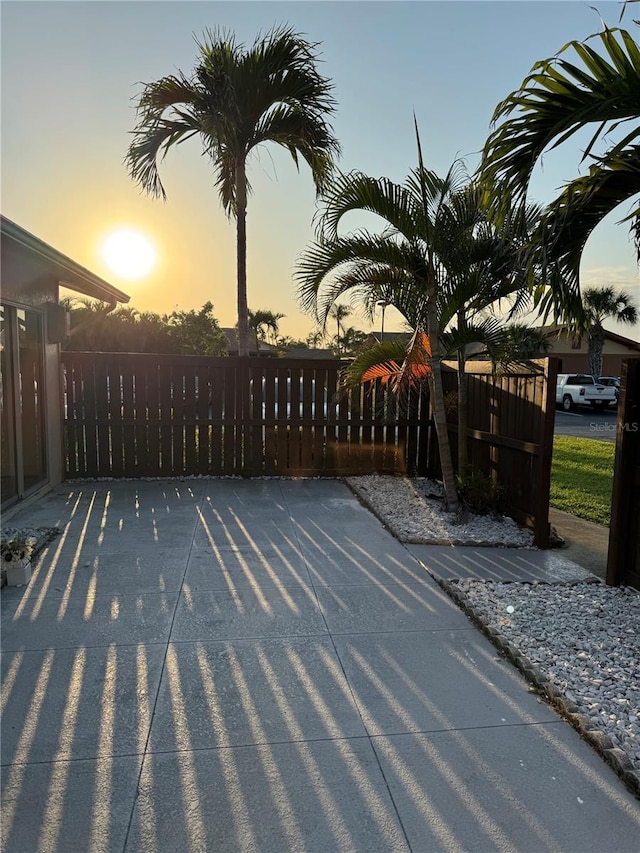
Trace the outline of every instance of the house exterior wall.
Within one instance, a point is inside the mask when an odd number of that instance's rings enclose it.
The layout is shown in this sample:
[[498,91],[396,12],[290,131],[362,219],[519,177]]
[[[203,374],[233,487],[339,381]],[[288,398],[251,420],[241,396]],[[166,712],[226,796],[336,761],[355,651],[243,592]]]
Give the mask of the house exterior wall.
[[[574,337],[565,331],[558,336],[550,335],[547,339],[550,345],[549,355],[555,356],[563,360],[559,372],[568,373],[588,373],[588,340],[586,335],[581,336],[578,347],[574,347]],[[605,339],[603,351],[602,376],[620,376],[622,359],[638,355],[638,349],[613,340]]]
[[1,304],[19,309],[23,308],[37,311],[42,316],[43,328],[43,347],[45,439],[47,466],[47,480],[44,486],[49,487],[62,482],[64,474],[63,458],[62,411],[62,399],[60,365],[60,345],[48,343],[46,304],[58,302],[59,287],[56,273],[46,261],[30,253],[28,249],[12,240],[3,238],[1,247],[2,291]]

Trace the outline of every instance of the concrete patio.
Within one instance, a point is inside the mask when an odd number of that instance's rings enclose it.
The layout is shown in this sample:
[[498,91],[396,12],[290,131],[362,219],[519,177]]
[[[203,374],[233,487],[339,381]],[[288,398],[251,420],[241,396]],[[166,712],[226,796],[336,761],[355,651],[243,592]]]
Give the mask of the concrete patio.
[[555,568],[530,552],[504,561],[455,549],[400,545],[339,481],[195,480],[69,484],[12,519],[11,525],[64,525],[63,533],[40,554],[29,587],[2,589],[2,838],[4,851],[137,851],[266,851],[491,851],[634,852],[640,851],[640,806],[601,759],[555,712],[528,691],[527,684],[458,610],[424,567],[449,578],[460,564],[477,576],[521,569],[529,577]]

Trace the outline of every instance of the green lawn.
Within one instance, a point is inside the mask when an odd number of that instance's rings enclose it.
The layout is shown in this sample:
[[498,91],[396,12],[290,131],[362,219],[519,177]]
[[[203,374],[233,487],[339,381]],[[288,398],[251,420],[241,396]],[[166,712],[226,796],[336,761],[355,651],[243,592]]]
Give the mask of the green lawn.
[[588,520],[608,526],[610,522],[611,499],[615,450],[615,443],[564,436],[555,436],[554,441],[554,448],[551,478],[551,506]]

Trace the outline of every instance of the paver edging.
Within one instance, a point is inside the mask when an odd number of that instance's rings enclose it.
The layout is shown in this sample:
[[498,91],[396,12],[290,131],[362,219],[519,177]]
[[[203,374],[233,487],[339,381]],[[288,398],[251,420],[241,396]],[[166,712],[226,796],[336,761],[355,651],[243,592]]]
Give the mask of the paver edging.
[[504,635],[492,624],[487,616],[473,605],[459,588],[456,582],[433,577],[440,586],[510,662],[516,666],[524,676],[547,700],[551,706],[561,714],[612,768],[631,792],[640,800],[640,773],[634,769],[630,759],[624,751],[614,745],[606,733],[599,729],[593,727],[589,717],[579,712],[578,706],[564,696],[558,686],[549,680],[542,669],[530,660]]

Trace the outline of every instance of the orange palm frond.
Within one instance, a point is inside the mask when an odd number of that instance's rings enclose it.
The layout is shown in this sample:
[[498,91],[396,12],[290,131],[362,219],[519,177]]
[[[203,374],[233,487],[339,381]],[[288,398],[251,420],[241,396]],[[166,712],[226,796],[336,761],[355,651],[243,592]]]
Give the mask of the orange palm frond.
[[362,383],[366,383],[380,380],[383,385],[390,383],[398,378],[402,371],[402,365],[395,361],[389,361],[372,366],[366,370],[361,379]]

